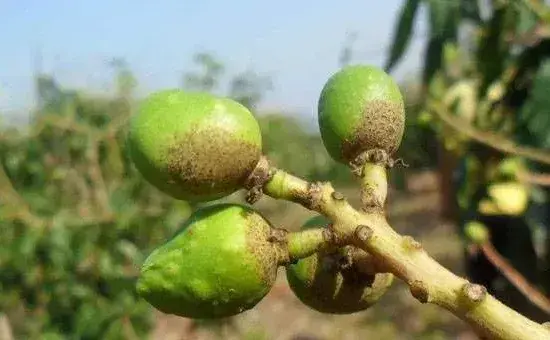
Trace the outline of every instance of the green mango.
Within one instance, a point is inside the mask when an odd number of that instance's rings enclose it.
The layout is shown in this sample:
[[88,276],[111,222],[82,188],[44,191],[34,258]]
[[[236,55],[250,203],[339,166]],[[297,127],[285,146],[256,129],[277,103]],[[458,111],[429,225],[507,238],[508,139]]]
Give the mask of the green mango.
[[165,193],[177,199],[199,202],[210,201],[224,197],[238,190],[258,163],[262,150],[262,139],[259,124],[249,110],[237,102],[227,98],[220,98],[207,93],[187,92],[177,89],[160,91],[150,95],[141,102],[138,112],[132,117],[128,137],[130,155],[136,167],[147,181]]
[[220,318],[235,315],[254,307],[271,290],[277,275],[277,270],[283,249],[272,237],[272,228],[269,222],[253,209],[245,206],[234,204],[218,204],[200,209],[191,215],[182,228],[172,239],[152,252],[142,266],[140,276],[136,285],[138,294],[159,310],[165,313],[191,318],[202,319]]
[[[384,294],[393,282],[393,275],[388,273],[375,273],[371,271],[372,265],[372,259],[369,254],[353,246],[348,246],[326,252],[320,252],[286,266],[287,280],[292,291],[302,303],[319,312],[333,314],[349,314],[365,310],[376,303]],[[302,230],[313,228],[325,228],[330,222],[323,216],[317,216],[310,219],[302,226]]]
[[397,84],[389,75],[379,68],[367,65],[351,65],[343,68],[330,77],[322,89],[318,105],[318,121],[323,142],[327,150],[333,159],[344,164],[354,160],[362,152],[377,148],[382,149],[392,156],[397,150],[403,137],[405,122],[405,114],[403,97]]
[[488,198],[482,199],[479,203],[478,208],[480,212],[486,215],[496,215],[519,216],[525,213],[529,205],[529,189],[527,185],[518,182],[510,181],[505,182],[499,182],[489,185],[487,190],[488,194]]

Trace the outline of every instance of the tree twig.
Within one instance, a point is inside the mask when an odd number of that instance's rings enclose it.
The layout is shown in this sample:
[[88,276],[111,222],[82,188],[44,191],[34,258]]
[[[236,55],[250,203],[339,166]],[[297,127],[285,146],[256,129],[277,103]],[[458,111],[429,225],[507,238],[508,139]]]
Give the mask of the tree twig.
[[550,152],[545,151],[540,149],[527,147],[519,145],[507,138],[487,131],[481,131],[474,127],[470,124],[457,117],[452,116],[445,107],[432,101],[428,101],[428,106],[445,124],[475,141],[507,154],[510,154],[526,158],[543,164],[550,165]]
[[[400,235],[391,228],[383,214],[378,211],[370,213],[357,211],[344,199],[335,199],[334,190],[330,183],[310,183],[283,171],[272,168],[271,172],[275,175],[264,185],[264,193],[276,199],[282,199],[298,203],[327,217],[332,221],[331,229],[340,239],[349,241],[372,255],[380,269],[391,273],[408,284],[413,296],[422,303],[432,303],[443,307],[470,324],[479,335],[492,339],[528,340],[550,338],[550,330],[518,313],[487,293],[484,287],[473,284],[449,271],[427,254],[419,243],[410,237]],[[364,178],[362,183],[379,183],[381,178]],[[379,176],[379,172],[366,172],[371,176]]]
[[523,183],[532,184],[540,186],[550,186],[550,174],[542,174],[527,172],[519,172],[517,175],[518,180]]
[[11,326],[9,320],[5,314],[1,313],[0,314],[0,340],[13,340],[14,338]]
[[486,242],[479,246],[479,247],[488,260],[506,277],[508,281],[512,284],[531,302],[536,306],[548,314],[550,314],[550,300],[535,287],[530,284],[505,258],[500,255],[490,242]]

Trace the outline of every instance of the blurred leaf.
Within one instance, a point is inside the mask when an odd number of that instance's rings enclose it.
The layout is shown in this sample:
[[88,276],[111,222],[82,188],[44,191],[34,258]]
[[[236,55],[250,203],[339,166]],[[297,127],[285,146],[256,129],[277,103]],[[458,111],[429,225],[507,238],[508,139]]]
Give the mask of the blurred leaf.
[[229,96],[234,100],[251,110],[254,111],[261,100],[266,91],[272,90],[273,84],[270,77],[257,74],[251,70],[247,70],[234,76],[229,85]]
[[518,13],[516,21],[516,25],[515,34],[520,36],[525,34],[531,31],[536,27],[538,22],[536,14],[529,8],[523,3],[519,3],[516,7]]
[[461,15],[463,18],[472,20],[477,23],[481,22],[482,19],[480,15],[479,0],[461,0],[460,3]]
[[41,335],[41,339],[44,340],[66,340],[66,339],[62,334],[51,332],[46,332]]
[[458,24],[460,16],[460,1],[428,0],[429,9],[430,35],[431,39],[437,37],[445,40],[450,39],[455,39],[457,34]]
[[347,34],[346,40],[340,52],[339,59],[338,57],[340,67],[344,67],[348,65],[349,65],[353,58],[353,46],[358,36],[357,32],[352,32]]
[[525,130],[520,130],[520,138],[524,141],[528,140],[533,145],[537,145],[543,148],[550,148],[550,96],[547,94],[550,87],[550,60],[546,60],[541,65],[537,72],[533,82],[531,91],[524,106],[521,109],[519,113],[519,121],[522,127],[525,127]]
[[474,82],[470,80],[462,80],[457,82],[447,90],[442,100],[444,104],[448,107],[454,106],[456,109],[454,110],[457,115],[458,116],[465,121],[472,122],[475,117],[477,106],[476,97],[477,99],[476,87]]
[[429,8],[429,21],[430,23],[428,44],[425,53],[424,60],[423,75],[422,79],[424,84],[428,84],[436,72],[443,68],[443,53],[446,44],[454,42],[457,38],[457,34],[460,10],[459,2],[451,1],[428,0]]
[[420,0],[408,0],[401,6],[401,13],[397,21],[397,25],[394,29],[394,34],[389,57],[385,67],[386,71],[389,72],[399,61],[409,45],[413,31],[414,24],[414,20],[418,11]]
[[121,155],[120,147],[115,139],[109,139],[106,143],[107,152],[106,163],[110,171],[110,175],[114,178],[120,178],[123,174],[124,167],[123,162]]
[[199,69],[199,71],[185,73],[183,85],[187,89],[199,91],[210,92],[215,91],[218,87],[220,79],[225,70],[224,65],[212,54],[205,52],[194,54],[193,61]]
[[509,54],[509,47],[505,39],[510,18],[513,13],[510,6],[502,6],[499,8],[494,9],[494,13],[491,19],[483,28],[483,35],[478,43],[477,56],[477,65],[482,77],[482,84],[480,87],[480,96],[484,95],[488,87],[500,76],[503,71],[506,60]]
[[422,80],[424,84],[428,84],[432,79],[436,72],[441,69],[442,65],[442,56],[444,44],[443,39],[433,38],[428,41],[428,45],[425,52],[424,59],[424,65],[423,69]]
[[442,68],[443,62],[442,58],[444,49],[444,40],[440,38],[431,38],[428,42],[424,57],[424,66],[422,72],[422,80],[423,84],[429,84],[433,78],[436,73]]
[[126,98],[130,96],[132,92],[135,88],[137,84],[137,81],[134,75],[129,68],[127,62],[122,58],[113,58],[108,64],[115,70],[116,74],[116,85],[118,93],[122,98]]

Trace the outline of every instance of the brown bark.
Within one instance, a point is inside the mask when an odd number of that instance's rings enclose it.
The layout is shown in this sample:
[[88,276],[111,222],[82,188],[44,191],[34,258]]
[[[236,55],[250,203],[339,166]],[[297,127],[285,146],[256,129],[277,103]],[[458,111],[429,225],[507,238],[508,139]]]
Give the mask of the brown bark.
[[458,209],[456,201],[455,182],[454,184],[453,174],[458,165],[458,159],[456,155],[451,152],[446,150],[441,143],[438,147],[438,170],[440,190],[441,200],[441,214],[442,218],[447,220],[456,221],[458,217]]

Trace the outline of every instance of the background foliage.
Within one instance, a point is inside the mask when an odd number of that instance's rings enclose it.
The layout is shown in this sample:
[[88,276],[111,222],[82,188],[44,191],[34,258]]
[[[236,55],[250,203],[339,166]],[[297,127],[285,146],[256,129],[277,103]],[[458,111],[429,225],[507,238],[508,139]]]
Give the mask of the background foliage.
[[[543,243],[550,245],[548,190],[520,180],[518,174],[524,170],[522,164],[535,173],[548,171],[548,167],[523,159],[514,144],[537,148],[542,153],[550,148],[549,139],[550,120],[547,91],[549,78],[548,60],[550,56],[549,21],[549,6],[542,1],[479,1],[405,0],[394,30],[393,44],[385,68],[390,71],[397,64],[407,49],[415,28],[414,24],[421,8],[428,13],[428,37],[424,52],[421,103],[423,113],[421,117],[437,135],[441,143],[439,162],[444,192],[452,199],[446,200],[448,216],[457,220],[461,234],[469,221],[481,221],[489,229],[494,247],[530,281],[548,295],[550,291],[549,278],[550,253]],[[531,317],[543,320],[547,317],[532,307],[479,250],[467,254],[466,264],[471,278],[487,287],[492,293]],[[530,192],[527,211],[520,215],[488,213],[480,209],[481,201],[488,199],[488,192],[495,183],[517,182]],[[477,138],[475,142],[465,134],[466,130],[473,131]],[[507,146],[507,154],[490,146]],[[511,165],[504,169],[504,163]]]

